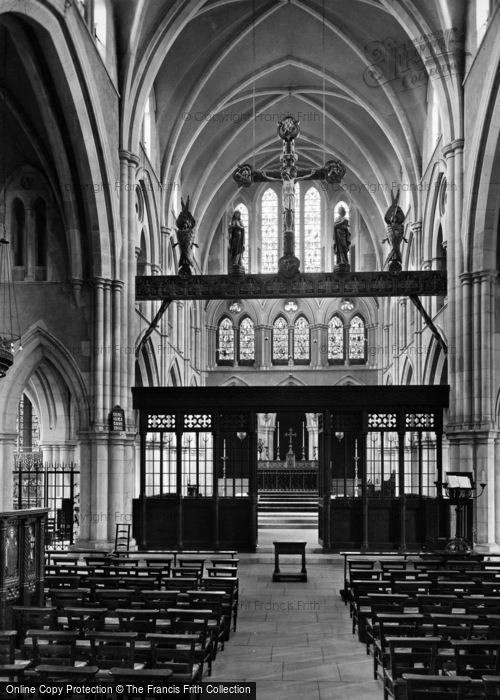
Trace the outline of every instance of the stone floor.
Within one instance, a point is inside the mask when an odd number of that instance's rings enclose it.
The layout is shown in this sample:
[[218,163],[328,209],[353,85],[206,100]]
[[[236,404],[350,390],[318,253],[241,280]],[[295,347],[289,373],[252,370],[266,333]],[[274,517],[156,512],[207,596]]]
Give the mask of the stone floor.
[[[240,554],[240,602],[237,631],[215,663],[211,680],[230,681],[257,681],[257,700],[299,699],[304,700],[382,700],[382,685],[372,677],[372,657],[366,655],[365,649],[352,634],[348,610],[340,599],[339,591],[343,586],[343,563],[340,557],[311,553],[307,558],[308,582],[272,583],[273,554],[260,552],[256,554]],[[282,572],[300,570],[300,557],[279,557]],[[279,539],[274,531],[274,539]]]

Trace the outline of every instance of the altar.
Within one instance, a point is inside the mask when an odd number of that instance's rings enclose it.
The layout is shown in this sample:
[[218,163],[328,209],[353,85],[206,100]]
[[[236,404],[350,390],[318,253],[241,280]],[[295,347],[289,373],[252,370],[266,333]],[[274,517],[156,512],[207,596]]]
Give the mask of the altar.
[[272,461],[259,461],[257,467],[257,480],[258,490],[271,491],[318,491],[318,464],[317,460],[305,461],[307,460],[296,460],[293,467],[286,461],[282,461],[274,460]]

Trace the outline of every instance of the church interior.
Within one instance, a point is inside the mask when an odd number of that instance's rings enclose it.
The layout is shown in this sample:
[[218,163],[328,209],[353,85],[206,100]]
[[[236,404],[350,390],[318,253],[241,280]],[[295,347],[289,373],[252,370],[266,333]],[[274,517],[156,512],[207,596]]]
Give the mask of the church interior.
[[320,563],[343,551],[445,551],[493,558],[500,549],[500,342],[500,8],[495,0],[0,0],[0,456],[0,567],[6,580],[18,570],[7,558],[17,512],[43,511],[42,521],[23,526],[19,547],[42,538],[50,550],[110,552],[124,536],[128,551],[237,551],[252,557],[269,551],[272,540],[305,541]]

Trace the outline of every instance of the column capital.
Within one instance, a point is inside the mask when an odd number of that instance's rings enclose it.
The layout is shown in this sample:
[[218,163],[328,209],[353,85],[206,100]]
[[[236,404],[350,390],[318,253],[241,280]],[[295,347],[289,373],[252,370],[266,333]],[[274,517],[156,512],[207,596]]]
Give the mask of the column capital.
[[455,139],[444,146],[442,150],[443,157],[447,158],[456,152],[454,151],[463,150],[464,145],[464,141],[463,137],[458,139]]
[[126,150],[120,150],[119,154],[120,160],[129,162],[131,164],[135,165],[136,167],[139,165],[140,161],[139,157],[136,155]]
[[111,284],[113,291],[120,291],[122,290],[124,286],[124,282],[121,280],[113,280],[112,279]]

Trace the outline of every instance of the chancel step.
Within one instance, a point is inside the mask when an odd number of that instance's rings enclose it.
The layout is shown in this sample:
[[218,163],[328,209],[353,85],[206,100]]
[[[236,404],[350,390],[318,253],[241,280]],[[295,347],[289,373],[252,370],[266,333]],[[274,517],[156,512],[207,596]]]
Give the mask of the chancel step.
[[268,492],[259,492],[259,528],[264,529],[317,529],[318,521],[317,494],[309,492],[282,492],[270,491]]

